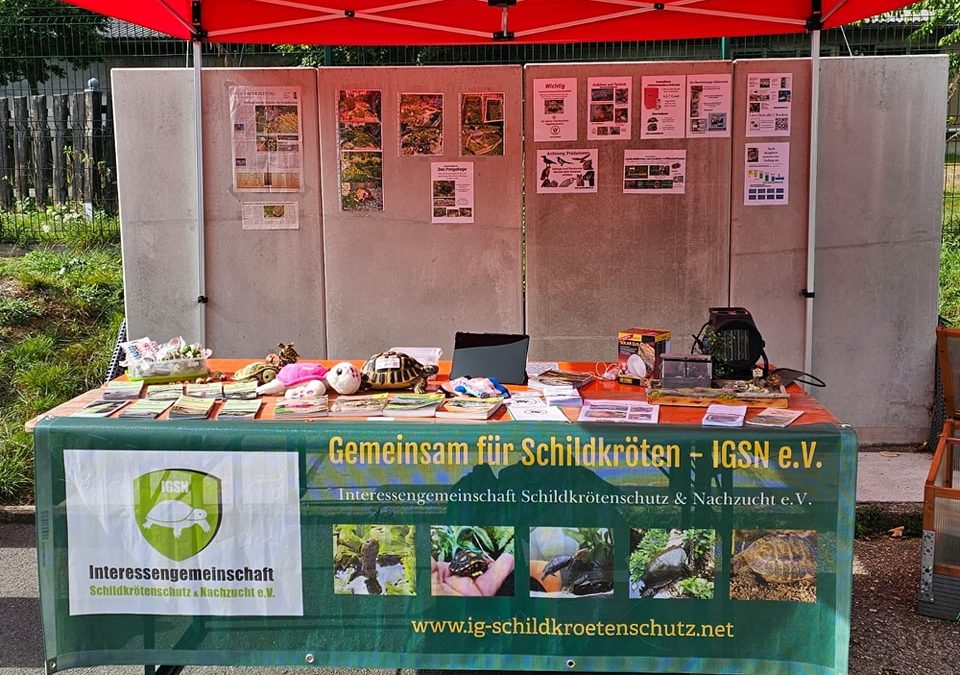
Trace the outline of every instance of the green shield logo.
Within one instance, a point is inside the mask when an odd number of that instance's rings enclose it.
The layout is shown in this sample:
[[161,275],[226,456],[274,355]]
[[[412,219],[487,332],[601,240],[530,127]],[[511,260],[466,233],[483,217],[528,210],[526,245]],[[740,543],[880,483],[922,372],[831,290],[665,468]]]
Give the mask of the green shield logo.
[[199,471],[184,469],[163,469],[143,474],[133,480],[134,510],[137,525],[144,539],[157,551],[166,557],[179,562],[194,556],[202,550],[216,537],[221,521],[221,480],[215,476]]

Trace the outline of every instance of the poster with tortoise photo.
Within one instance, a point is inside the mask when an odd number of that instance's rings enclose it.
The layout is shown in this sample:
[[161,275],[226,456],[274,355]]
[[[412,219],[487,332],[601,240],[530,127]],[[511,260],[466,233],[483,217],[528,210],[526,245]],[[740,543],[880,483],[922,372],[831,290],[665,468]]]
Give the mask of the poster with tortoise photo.
[[382,150],[382,92],[378,90],[339,90],[337,103],[339,168],[341,207],[342,211],[383,211]]
[[815,603],[817,598],[816,590],[817,574],[817,532],[808,530],[734,530],[730,566],[730,598],[737,600],[769,600],[792,601]]
[[479,597],[503,596],[512,597],[514,593],[514,551],[515,535],[514,528],[508,526],[439,525],[431,527],[431,595]]
[[342,595],[388,595],[411,596],[416,594],[415,526],[409,525],[358,524],[334,524],[333,529],[333,573],[334,593]]

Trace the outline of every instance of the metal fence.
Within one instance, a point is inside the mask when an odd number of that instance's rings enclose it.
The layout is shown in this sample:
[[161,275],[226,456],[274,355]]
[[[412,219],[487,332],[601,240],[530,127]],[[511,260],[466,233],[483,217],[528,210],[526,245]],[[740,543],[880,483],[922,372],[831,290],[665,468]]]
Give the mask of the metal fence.
[[[0,3],[0,164],[0,241],[31,241],[61,238],[72,233],[115,236],[117,204],[109,71],[115,67],[183,67],[191,64],[192,45],[133,25],[88,14],[67,5],[53,2],[41,13],[2,9],[19,3]],[[810,55],[810,39],[803,34],[740,38],[671,41],[587,43],[555,45],[495,45],[444,47],[396,47],[362,48],[243,45],[205,45],[203,52],[204,66],[245,67],[278,67],[298,65],[422,65],[657,60],[694,60],[805,57]],[[920,23],[916,17],[876,20],[824,32],[821,37],[822,56],[938,53],[937,42],[942,33],[920,40],[910,38]],[[960,175],[952,169],[960,153],[960,99],[952,97],[947,122],[948,140],[944,225],[960,232]]]

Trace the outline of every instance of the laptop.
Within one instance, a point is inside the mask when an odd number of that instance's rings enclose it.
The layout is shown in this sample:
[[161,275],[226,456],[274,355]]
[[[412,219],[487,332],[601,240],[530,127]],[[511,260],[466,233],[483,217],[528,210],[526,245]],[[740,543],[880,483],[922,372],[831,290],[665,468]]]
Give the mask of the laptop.
[[501,384],[527,384],[526,365],[529,336],[520,334],[476,333],[456,332],[450,377],[452,379],[463,376],[470,377],[489,377],[497,379]]

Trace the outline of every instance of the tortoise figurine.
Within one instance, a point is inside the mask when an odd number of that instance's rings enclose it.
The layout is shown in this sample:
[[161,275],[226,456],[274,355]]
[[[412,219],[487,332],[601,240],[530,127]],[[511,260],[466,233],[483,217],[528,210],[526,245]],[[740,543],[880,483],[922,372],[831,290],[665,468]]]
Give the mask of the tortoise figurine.
[[234,381],[239,381],[255,379],[260,386],[273,381],[281,368],[278,364],[267,361],[258,361],[246,365],[234,372],[232,377]]
[[734,575],[748,569],[768,583],[791,583],[806,579],[815,579],[817,572],[816,557],[813,543],[807,539],[798,535],[781,533],[766,535],[754,541],[741,552],[732,557],[731,570]]
[[387,390],[413,388],[415,393],[425,393],[427,379],[438,372],[438,368],[433,365],[424,365],[409,355],[400,352],[386,351],[370,357],[361,368],[361,389]]

